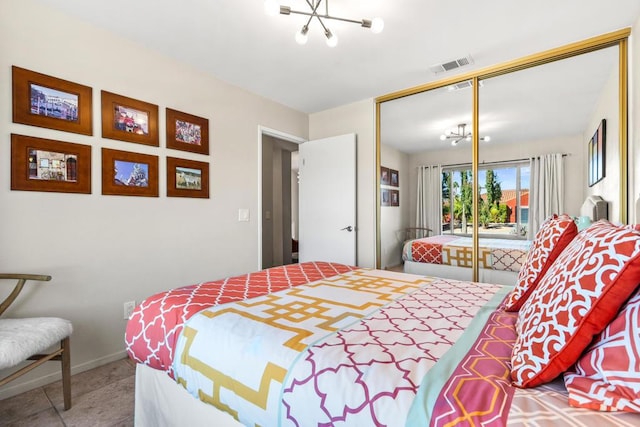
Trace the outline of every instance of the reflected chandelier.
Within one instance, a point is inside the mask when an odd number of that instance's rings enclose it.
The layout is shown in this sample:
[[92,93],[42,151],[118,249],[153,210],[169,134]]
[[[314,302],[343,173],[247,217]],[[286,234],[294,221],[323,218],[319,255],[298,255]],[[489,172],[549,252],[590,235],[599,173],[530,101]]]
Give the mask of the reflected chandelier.
[[[328,0],[305,0],[311,10],[310,12],[293,10],[288,6],[283,6],[278,4],[277,0],[265,0],[264,5],[266,14],[272,16],[279,14],[286,15],[294,14],[305,15],[309,17],[307,21],[303,26],[300,31],[296,33],[295,38],[296,42],[301,45],[306,44],[308,37],[309,25],[315,17],[322,27],[326,40],[327,45],[331,47],[336,47],[338,40],[337,35],[332,32],[325,24],[324,20],[336,20],[358,24],[365,28],[370,28],[373,33],[380,33],[384,27],[384,21],[380,18],[355,20],[333,16],[330,15],[328,9]],[[324,1],[324,14],[320,13],[319,8]]]
[[[439,137],[442,141],[451,140],[451,145],[455,146],[462,140],[471,141],[472,136],[471,132],[466,133],[466,124],[458,124],[457,131],[448,130],[443,134]],[[480,141],[490,142],[490,136],[485,136],[480,138]]]

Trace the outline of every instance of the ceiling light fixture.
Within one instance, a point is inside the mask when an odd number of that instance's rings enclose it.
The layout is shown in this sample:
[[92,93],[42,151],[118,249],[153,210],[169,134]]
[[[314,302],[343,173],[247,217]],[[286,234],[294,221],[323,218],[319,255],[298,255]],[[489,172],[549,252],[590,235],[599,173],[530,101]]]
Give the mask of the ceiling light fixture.
[[[278,4],[277,0],[265,0],[264,5],[266,15],[274,16],[278,14],[286,15],[295,14],[304,15],[309,17],[307,21],[303,26],[300,31],[296,33],[295,38],[296,42],[302,45],[306,43],[308,39],[309,24],[315,17],[321,25],[328,46],[333,47],[337,45],[338,39],[337,35],[328,28],[323,20],[336,20],[358,24],[365,28],[369,28],[374,33],[380,33],[384,27],[384,21],[380,18],[355,20],[333,16],[330,15],[328,9],[328,0],[306,0],[311,10],[310,12],[293,10],[288,6],[283,6]],[[323,14],[318,11],[323,1],[325,5],[325,13]]]
[[[442,141],[451,140],[451,145],[455,146],[462,140],[471,141],[472,137],[472,132],[466,132],[466,124],[458,124],[457,131],[448,130],[443,134],[439,137]],[[489,142],[491,137],[485,136],[480,138],[480,141]]]

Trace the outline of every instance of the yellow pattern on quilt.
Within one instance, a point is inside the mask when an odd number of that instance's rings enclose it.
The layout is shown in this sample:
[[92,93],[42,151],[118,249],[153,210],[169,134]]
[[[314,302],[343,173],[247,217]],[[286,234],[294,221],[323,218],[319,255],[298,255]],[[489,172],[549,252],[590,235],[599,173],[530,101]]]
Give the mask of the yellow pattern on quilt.
[[267,425],[279,408],[281,387],[290,366],[308,346],[328,335],[367,316],[398,298],[428,284],[432,280],[423,276],[401,275],[389,271],[360,269],[348,273],[245,301],[213,307],[198,313],[188,321],[178,341],[173,367],[178,381],[193,395],[230,413],[239,420],[260,420],[258,424]]
[[[442,264],[470,268],[472,267],[473,251],[472,247],[464,246],[459,246],[447,245],[442,247]],[[490,268],[491,264],[491,248],[479,247],[479,268]]]

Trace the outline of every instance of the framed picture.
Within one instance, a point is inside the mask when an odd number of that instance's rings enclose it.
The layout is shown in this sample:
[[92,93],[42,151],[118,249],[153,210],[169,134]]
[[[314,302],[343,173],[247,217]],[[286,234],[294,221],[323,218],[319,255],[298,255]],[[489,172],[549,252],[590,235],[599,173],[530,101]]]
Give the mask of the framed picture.
[[12,71],[13,111],[13,122],[29,125],[88,135],[92,135],[92,91],[90,87],[13,66]]
[[167,157],[167,197],[174,197],[209,198],[209,163],[170,157]]
[[399,206],[399,190],[389,190],[390,194],[390,205],[393,206]]
[[381,185],[390,185],[390,172],[389,168],[381,166],[380,171],[380,181]]
[[399,172],[396,170],[390,169],[390,185],[394,187],[399,187]]
[[209,154],[209,140],[208,119],[199,117],[167,108],[166,111],[166,140],[167,148],[193,152],[203,154]]
[[158,129],[158,106],[153,104],[114,94],[106,91],[101,91],[101,98],[102,120],[102,137],[112,139],[154,146],[159,146]]
[[158,197],[158,157],[153,155],[149,155],[117,150],[102,148],[102,195],[109,195],[141,196],[154,197]]
[[79,193],[91,194],[91,146],[13,134],[11,134],[11,190],[18,190],[52,192]]
[[588,185],[591,187],[603,179],[606,175],[605,171],[606,153],[606,120],[602,118],[600,125],[591,139],[588,143]]
[[390,190],[388,189],[383,188],[382,190],[381,188],[381,206],[391,206],[390,195]]

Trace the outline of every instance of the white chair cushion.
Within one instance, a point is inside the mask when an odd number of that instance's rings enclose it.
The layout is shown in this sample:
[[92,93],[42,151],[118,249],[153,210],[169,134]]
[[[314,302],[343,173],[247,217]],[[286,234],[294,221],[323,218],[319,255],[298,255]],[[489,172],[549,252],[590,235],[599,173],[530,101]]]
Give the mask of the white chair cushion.
[[71,335],[72,331],[72,325],[70,321],[59,318],[43,317],[45,318],[5,319],[0,319],[0,369],[14,366],[24,361],[31,356],[42,352],[53,345],[58,343],[63,339]]

